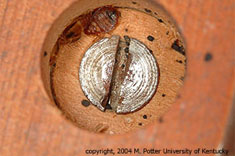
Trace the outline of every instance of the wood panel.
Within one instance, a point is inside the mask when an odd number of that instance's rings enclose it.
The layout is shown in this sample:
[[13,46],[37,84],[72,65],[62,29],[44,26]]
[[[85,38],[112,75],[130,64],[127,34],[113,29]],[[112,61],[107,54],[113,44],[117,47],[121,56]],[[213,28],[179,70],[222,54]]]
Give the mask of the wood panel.
[[187,43],[188,60],[187,75],[185,80],[185,84],[178,99],[171,109],[159,122],[137,131],[121,135],[116,135],[112,136],[95,134],[77,128],[63,118],[55,108],[49,105],[50,101],[43,87],[40,75],[40,55],[43,42],[49,29],[53,22],[65,8],[72,4],[75,0],[52,0],[48,1],[44,0],[40,1],[34,0],[0,0],[0,7],[0,119],[0,155],[8,156],[19,155],[84,155],[85,149],[97,149],[107,147],[116,149],[118,147],[150,147],[161,148],[165,147],[182,148],[195,148],[200,147],[217,148],[221,142],[230,108],[231,108],[234,82],[234,0],[221,1],[217,0],[209,0],[205,1],[197,0],[193,1],[189,0],[159,0],[159,2],[168,10],[178,23]]

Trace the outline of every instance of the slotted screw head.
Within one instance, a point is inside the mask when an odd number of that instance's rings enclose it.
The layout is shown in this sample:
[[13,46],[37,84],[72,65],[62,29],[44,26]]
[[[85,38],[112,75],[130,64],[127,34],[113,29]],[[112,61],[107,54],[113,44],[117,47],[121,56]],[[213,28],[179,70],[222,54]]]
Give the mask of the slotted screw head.
[[79,77],[82,89],[85,94],[92,104],[98,107],[100,110],[104,111],[107,104],[111,106],[112,110],[118,113],[126,113],[133,112],[139,109],[145,105],[152,97],[157,89],[158,79],[159,74],[158,69],[157,63],[155,58],[147,47],[141,42],[136,39],[130,38],[126,35],[123,40],[118,36],[113,36],[110,38],[104,38],[93,44],[86,52],[82,60],[79,73]]

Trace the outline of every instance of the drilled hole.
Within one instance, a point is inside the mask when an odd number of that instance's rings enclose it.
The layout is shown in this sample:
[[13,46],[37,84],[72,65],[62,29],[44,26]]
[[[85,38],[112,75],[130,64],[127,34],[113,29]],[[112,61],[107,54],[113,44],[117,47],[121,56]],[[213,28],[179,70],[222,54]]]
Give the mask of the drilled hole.
[[[185,74],[186,58],[183,40],[181,36],[174,34],[179,34],[176,26],[172,24],[171,19],[168,14],[164,13],[157,4],[153,3],[149,6],[148,1],[140,2],[132,9],[134,2],[125,0],[122,5],[111,6],[109,1],[103,0],[103,7],[98,3],[93,5],[93,8],[89,8],[90,4],[81,8],[79,4],[86,0],[82,0],[73,4],[73,9],[68,8],[55,22],[49,32],[44,44],[41,64],[42,68],[42,76],[46,90],[54,103],[53,104],[62,111],[66,118],[72,121],[76,126],[93,132],[111,134],[120,134],[143,127],[156,121],[160,121],[159,119],[174,102],[177,97],[179,89],[182,87]],[[104,87],[105,92],[99,94],[102,100],[99,104],[101,109],[97,105],[89,96],[91,94],[90,90],[86,92],[83,88],[81,81],[91,80],[87,74],[81,76],[79,72],[83,59],[91,47],[106,39],[110,39],[114,36],[119,36],[119,41],[112,46],[117,46],[114,51],[115,56],[113,63],[106,70],[96,73],[94,81],[94,85],[100,84],[97,78],[100,74],[110,72],[110,81],[107,86],[97,87],[94,91],[96,94],[100,88]],[[120,90],[129,86],[124,80],[134,81],[133,85],[140,83],[140,89],[147,89],[139,94],[126,94],[124,97],[122,93],[112,93],[116,86]],[[152,89],[148,85],[144,85],[151,80],[137,81],[135,77],[143,77],[143,74],[156,73],[154,76],[150,77],[154,81]],[[123,101],[128,98],[130,99],[125,112],[117,114],[118,107],[123,105]],[[132,65],[132,61],[139,52],[138,51],[141,47],[145,49],[141,55],[140,59],[144,61],[136,62],[136,66]],[[91,52],[89,58],[97,59],[110,60]],[[139,71],[137,67],[146,68],[148,66],[154,67],[156,63],[156,68],[150,68],[150,71],[145,70]],[[92,65],[102,67],[102,61]],[[113,97],[119,104],[114,104],[110,101]],[[153,62],[145,60],[148,57],[152,57]],[[93,63],[96,61],[88,61],[88,70],[90,66],[89,63]],[[140,96],[144,97],[149,96],[145,101]],[[115,71],[107,71],[112,67]],[[110,48],[105,46],[100,49]],[[160,44],[164,42],[164,47]],[[123,80],[118,80],[121,76]],[[95,52],[99,47],[97,45]],[[139,72],[133,72],[135,69]],[[137,102],[134,100],[141,99]],[[118,75],[115,79],[115,74]],[[140,106],[137,105],[142,102]]]

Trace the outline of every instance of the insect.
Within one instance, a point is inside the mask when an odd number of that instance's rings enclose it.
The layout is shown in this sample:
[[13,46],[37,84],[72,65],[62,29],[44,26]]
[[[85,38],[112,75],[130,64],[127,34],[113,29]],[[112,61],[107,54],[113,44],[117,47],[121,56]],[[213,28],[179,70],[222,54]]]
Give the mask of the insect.
[[109,32],[114,29],[118,22],[118,19],[120,15],[120,12],[115,8],[109,5],[110,6],[105,6],[97,8],[92,11],[90,11],[87,13],[81,15],[73,20],[70,25],[67,26],[59,38],[58,42],[61,44],[65,44],[74,42],[80,39],[83,31],[86,35],[98,35],[102,33],[106,33]]

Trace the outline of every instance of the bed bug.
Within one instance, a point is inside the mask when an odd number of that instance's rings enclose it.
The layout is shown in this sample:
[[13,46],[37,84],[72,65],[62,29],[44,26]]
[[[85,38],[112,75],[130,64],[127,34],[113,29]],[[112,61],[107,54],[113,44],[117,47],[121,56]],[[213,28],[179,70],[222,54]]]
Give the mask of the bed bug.
[[120,12],[115,8],[110,5],[109,6],[105,6],[97,8],[93,10],[83,14],[76,18],[68,25],[60,36],[58,42],[59,44],[63,44],[72,43],[80,39],[83,31],[86,35],[98,35],[102,33],[107,33],[114,29],[118,22],[119,16],[120,16]]
[[80,18],[82,25],[84,28],[84,33],[88,35],[96,35],[102,33],[106,33],[110,31],[117,25],[120,14],[120,12],[115,8],[111,6],[102,6],[104,7],[97,8],[92,11],[84,15],[81,15]]

